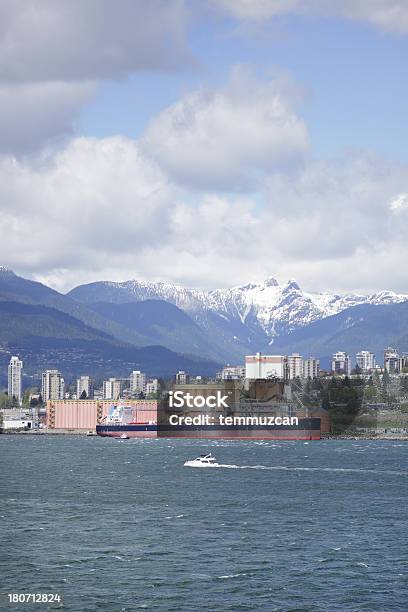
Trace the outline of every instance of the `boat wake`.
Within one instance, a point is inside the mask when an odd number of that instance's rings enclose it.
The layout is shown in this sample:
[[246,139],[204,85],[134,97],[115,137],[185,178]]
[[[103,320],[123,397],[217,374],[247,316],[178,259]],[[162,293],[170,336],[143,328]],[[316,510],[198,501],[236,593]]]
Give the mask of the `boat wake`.
[[301,467],[279,466],[248,465],[247,465],[219,464],[214,468],[235,469],[243,469],[289,471],[318,472],[358,473],[386,475],[408,476],[408,471],[378,470],[358,468],[341,468],[319,467]]

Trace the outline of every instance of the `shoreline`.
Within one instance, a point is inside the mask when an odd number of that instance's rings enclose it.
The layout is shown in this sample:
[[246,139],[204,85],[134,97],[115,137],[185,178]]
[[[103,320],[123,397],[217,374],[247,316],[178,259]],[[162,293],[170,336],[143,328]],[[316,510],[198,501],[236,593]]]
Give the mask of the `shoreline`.
[[[51,430],[39,429],[21,431],[15,430],[0,430],[0,435],[27,435],[36,436],[40,435],[59,436],[64,436],[73,435],[91,437],[97,437],[96,432],[89,433],[90,429],[59,429]],[[390,434],[382,433],[377,435],[365,433],[360,435],[354,434],[341,434],[337,435],[331,434],[322,434],[320,440],[380,440],[401,441],[408,441],[408,435],[404,434],[388,433]],[[319,440],[314,440],[318,442]]]

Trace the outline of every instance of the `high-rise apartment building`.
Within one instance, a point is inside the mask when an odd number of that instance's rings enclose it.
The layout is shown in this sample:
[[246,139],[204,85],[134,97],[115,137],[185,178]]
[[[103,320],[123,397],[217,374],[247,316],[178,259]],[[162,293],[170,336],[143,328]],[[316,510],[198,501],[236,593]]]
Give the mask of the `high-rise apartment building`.
[[132,394],[137,394],[146,392],[146,381],[147,379],[146,374],[140,371],[133,371],[130,375],[130,390]]
[[84,391],[86,395],[86,399],[93,399],[93,385],[90,376],[85,375],[81,376],[77,379],[77,399],[81,399],[81,397],[84,393]]
[[361,350],[356,355],[356,363],[357,365],[363,373],[368,373],[375,369],[375,357],[374,353],[365,350]]
[[119,399],[122,395],[123,387],[123,380],[116,378],[110,378],[109,380],[103,381],[103,399],[115,400]]
[[58,370],[48,370],[42,373],[42,397],[44,402],[51,400],[58,400],[64,398],[64,380],[61,374]]
[[303,378],[309,378],[313,379],[319,377],[320,367],[320,361],[314,357],[310,357],[303,360]]
[[304,361],[302,356],[298,353],[294,353],[287,357],[287,377],[290,381],[298,377],[300,378],[303,377],[303,363]]
[[23,363],[18,356],[12,356],[9,363],[8,368],[8,395],[11,401],[14,397],[20,405],[21,404],[22,398],[22,373]]
[[391,374],[395,373],[399,373],[400,369],[400,357],[397,351],[393,347],[389,347],[384,350],[384,368],[387,372]]
[[145,392],[147,396],[149,395],[153,395],[157,393],[158,393],[159,386],[159,382],[157,378],[153,379],[151,379],[147,380],[145,387]]
[[177,384],[188,384],[190,379],[190,377],[188,373],[184,371],[179,371],[175,376],[176,385]]
[[340,374],[351,375],[351,362],[349,354],[341,351],[336,352],[338,353],[333,354],[331,364],[331,371],[336,374]]

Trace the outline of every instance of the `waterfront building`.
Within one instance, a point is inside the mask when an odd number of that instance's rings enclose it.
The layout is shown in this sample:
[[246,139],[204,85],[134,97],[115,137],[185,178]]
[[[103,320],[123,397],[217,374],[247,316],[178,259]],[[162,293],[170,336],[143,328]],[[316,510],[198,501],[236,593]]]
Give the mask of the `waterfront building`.
[[363,373],[368,373],[375,369],[375,357],[374,353],[365,350],[361,350],[356,355],[356,361],[357,365]]
[[86,399],[89,399],[93,397],[93,385],[90,376],[85,375],[81,376],[77,379],[77,383],[76,398],[80,400],[84,391],[86,394]]
[[320,361],[314,357],[310,357],[303,360],[303,378],[309,378],[313,379],[319,377],[320,369]]
[[[103,422],[112,409],[112,403],[110,399],[106,399],[98,400],[94,399],[84,400],[71,400],[62,400],[48,401],[46,411],[46,421],[48,429],[74,429],[86,431],[94,430],[97,423]],[[135,399],[128,399],[125,406],[135,408],[137,411],[138,417],[141,421],[148,422],[152,419],[157,419],[158,404],[157,400]]]
[[390,374],[399,373],[400,369],[400,357],[397,351],[393,347],[389,347],[384,350],[384,369]]
[[22,401],[22,375],[23,363],[18,356],[12,356],[9,363],[8,368],[8,395],[11,401],[14,397],[20,405]]
[[140,371],[133,371],[130,375],[130,390],[131,394],[135,394],[144,393],[146,390],[146,378],[147,380],[146,374]]
[[190,377],[188,373],[184,371],[179,371],[175,376],[176,385],[177,384],[188,384],[190,379]]
[[338,353],[333,354],[331,364],[331,369],[332,373],[336,374],[340,374],[351,375],[351,364],[350,355],[341,351],[336,352]]
[[302,356],[298,353],[294,353],[287,357],[287,377],[290,381],[298,377],[301,378],[303,375],[303,363],[304,361]]
[[286,378],[287,363],[285,357],[281,355],[264,355],[259,352],[255,354],[257,355],[245,356],[245,378],[251,380],[257,379],[278,378],[282,379]]
[[47,370],[42,373],[42,395],[43,401],[63,399],[64,397],[64,380],[61,374],[58,370]]
[[225,366],[217,375],[217,379],[222,380],[239,380],[245,378],[245,366]]

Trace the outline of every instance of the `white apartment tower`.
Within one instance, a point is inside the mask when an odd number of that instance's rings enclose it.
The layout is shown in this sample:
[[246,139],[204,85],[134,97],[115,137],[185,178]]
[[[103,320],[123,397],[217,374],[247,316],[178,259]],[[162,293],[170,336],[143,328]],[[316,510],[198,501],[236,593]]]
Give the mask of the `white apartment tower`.
[[356,355],[356,361],[357,365],[363,373],[367,373],[375,369],[375,357],[374,353],[365,350],[361,350]]
[[64,380],[61,374],[58,370],[48,370],[42,373],[42,395],[43,401],[64,399]]
[[310,357],[303,360],[303,378],[309,378],[313,379],[319,377],[320,368],[320,364],[319,360],[312,357]]
[[93,397],[93,388],[92,381],[90,377],[90,376],[85,375],[80,377],[77,380],[77,399],[80,399],[84,391],[85,391],[86,395],[86,398],[89,399]]
[[22,373],[23,363],[18,356],[12,356],[9,363],[8,368],[8,395],[10,400],[14,397],[20,405],[22,400]]
[[133,371],[130,375],[130,390],[132,394],[142,393],[146,391],[146,381],[147,379],[146,374],[140,371]]
[[349,354],[341,351],[336,352],[338,353],[333,354],[331,364],[331,371],[336,374],[340,374],[351,375],[351,362]]
[[158,393],[159,386],[159,382],[157,378],[153,379],[149,379],[146,383],[145,387],[145,391],[146,395],[152,395]]
[[188,373],[184,371],[180,371],[176,374],[175,379],[177,384],[188,384],[190,379],[190,377]]
[[304,361],[302,356],[298,353],[294,353],[287,357],[287,376],[290,381],[298,377],[301,378],[303,377],[303,365]]
[[123,387],[123,380],[115,378],[110,378],[109,380],[103,381],[103,399],[116,400],[120,398],[122,393]]
[[393,347],[389,347],[384,350],[384,367],[387,372],[391,374],[394,373],[398,373],[400,370],[400,357],[396,349],[392,348]]

